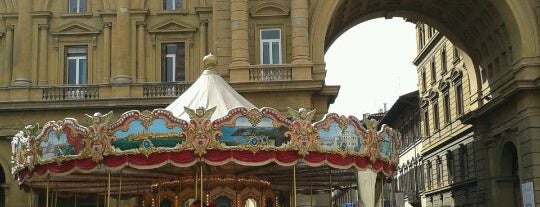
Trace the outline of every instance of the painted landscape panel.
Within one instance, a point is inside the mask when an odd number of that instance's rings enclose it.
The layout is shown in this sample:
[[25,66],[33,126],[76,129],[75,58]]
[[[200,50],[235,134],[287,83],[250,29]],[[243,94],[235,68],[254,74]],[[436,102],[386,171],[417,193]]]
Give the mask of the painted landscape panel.
[[154,119],[151,123],[147,128],[143,126],[141,120],[132,120],[128,125],[128,129],[125,131],[119,130],[114,132],[113,134],[116,139],[113,142],[113,146],[123,151],[126,150],[135,149],[140,147],[144,140],[148,140],[156,147],[164,147],[171,148],[183,142],[183,139],[178,137],[182,129],[178,126],[171,128],[167,128],[166,121],[163,119]]
[[392,159],[393,149],[393,145],[392,140],[388,134],[389,133],[384,132],[381,134],[382,138],[380,142],[379,151],[379,152],[382,158],[387,159]]
[[59,134],[59,135],[55,132],[51,130],[48,134],[48,140],[40,143],[41,153],[41,160],[47,160],[58,156],[75,155],[73,146],[68,143],[67,140],[67,135],[64,133]]
[[241,116],[236,119],[234,126],[223,126],[219,128],[222,134],[218,139],[219,142],[226,146],[236,146],[248,144],[255,145],[267,145],[272,146],[279,147],[287,143],[288,139],[284,135],[287,130],[286,127],[274,127],[272,120],[270,118],[263,116],[258,124],[254,126],[249,122],[247,116]]
[[362,144],[364,137],[355,133],[355,128],[352,124],[348,124],[346,128],[343,130],[339,127],[338,122],[332,121],[328,129],[322,129],[318,130],[319,138],[316,143],[325,151],[331,151],[342,150],[354,152],[363,152],[363,146]]

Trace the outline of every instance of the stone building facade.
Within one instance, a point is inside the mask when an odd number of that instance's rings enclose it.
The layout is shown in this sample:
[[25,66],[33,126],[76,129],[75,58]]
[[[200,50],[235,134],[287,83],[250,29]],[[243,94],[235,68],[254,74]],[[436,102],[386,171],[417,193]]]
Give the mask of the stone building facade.
[[422,143],[420,125],[420,118],[419,95],[418,91],[414,91],[400,96],[390,109],[381,120],[380,123],[389,125],[396,129],[400,132],[402,137],[400,145],[401,147],[399,157],[398,171],[395,175],[389,191],[390,193],[391,206],[402,207],[413,207],[426,206],[425,200],[421,197],[424,187],[424,177],[422,161]]
[[84,114],[113,111],[116,116],[133,109],[143,110],[164,107],[182,93],[202,72],[202,57],[211,52],[218,57],[218,71],[239,92],[257,106],[269,106],[285,111],[288,106],[295,108],[316,108],[319,115],[326,113],[328,105],[333,102],[339,90],[339,86],[325,86],[323,78],[313,80],[311,72],[313,65],[310,56],[308,33],[309,4],[307,0],[250,1],[246,0],[151,0],[66,0],[58,1],[40,0],[6,1],[0,2],[0,58],[0,138],[0,163],[2,167],[5,199],[0,206],[29,206],[30,196],[19,189],[10,174],[10,137],[28,124],[69,117],[85,120]]
[[[419,69],[426,68],[426,87],[420,87],[419,92],[424,104],[429,131],[423,138],[423,160],[432,162],[431,177],[437,178],[436,166],[447,163],[446,152],[451,152],[455,167],[452,171],[440,166],[439,187],[434,183],[424,190],[427,196],[444,205],[467,205],[472,203],[459,203],[465,198],[479,206],[520,206],[520,184],[532,182],[535,190],[524,192],[537,198],[533,203],[540,205],[540,165],[538,160],[540,128],[540,73],[539,2],[532,0],[426,1],[403,0],[397,1],[369,0],[189,0],[0,0],[0,137],[9,137],[28,123],[43,122],[69,116],[83,120],[83,113],[114,110],[116,115],[131,109],[147,109],[165,106],[187,86],[201,71],[201,57],[211,51],[219,57],[219,73],[256,106],[270,106],[284,110],[286,106],[316,108],[321,115],[338,92],[338,88],[324,85],[326,72],[324,54],[333,41],[352,26],[374,18],[402,17],[431,25],[455,44],[461,57],[453,74],[452,45],[446,44],[448,72],[435,75],[436,84],[431,85],[430,66],[419,65]],[[22,193],[9,175],[9,140],[0,141],[0,162],[4,174],[6,201],[11,206],[27,206],[28,195]],[[451,107],[450,124],[444,122],[444,93],[438,89],[448,90],[450,102],[455,101],[456,85],[461,85],[463,94],[463,115],[459,115]],[[441,51],[425,47],[427,58],[419,56],[426,64],[431,56],[437,61]],[[434,99],[440,109],[438,130],[434,130],[433,113]],[[424,44],[436,46],[446,42],[434,36],[431,41],[440,43],[430,44],[426,36]],[[459,190],[449,193],[450,186],[454,189],[477,189],[472,191]],[[468,161],[461,168],[460,155]]]
[[426,201],[426,206],[475,206],[476,183],[474,155],[474,143],[475,137],[471,125],[463,123],[460,118],[471,111],[470,104],[470,85],[475,84],[476,80],[471,80],[466,72],[466,68],[474,68],[472,61],[461,49],[454,45],[450,41],[434,28],[419,22],[416,26],[417,32],[418,54],[413,63],[418,66],[418,82],[420,98],[420,113],[422,141],[422,159],[424,175],[424,190],[422,194]]

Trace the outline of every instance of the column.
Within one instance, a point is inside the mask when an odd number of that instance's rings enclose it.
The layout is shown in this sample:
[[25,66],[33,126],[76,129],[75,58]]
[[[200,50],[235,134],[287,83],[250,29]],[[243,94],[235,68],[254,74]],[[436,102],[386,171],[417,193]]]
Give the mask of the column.
[[370,169],[364,169],[366,170],[358,171],[357,175],[359,199],[359,205],[357,206],[364,207],[375,207],[375,193],[376,185],[375,187],[376,182],[377,174]]
[[111,22],[108,22],[104,23],[104,28],[103,33],[104,37],[103,58],[103,63],[101,75],[103,84],[104,83],[108,83],[110,82],[111,74],[111,28],[112,24]]
[[129,8],[130,0],[118,0],[117,18],[117,22],[115,31],[116,39],[115,43],[116,63],[116,67],[114,71],[114,77],[113,82],[118,83],[131,83],[130,72],[130,61],[129,57],[130,41],[130,29],[129,12]]
[[7,25],[6,28],[6,36],[5,57],[5,69],[6,75],[5,73],[4,79],[5,83],[9,83],[11,82],[13,67],[13,42],[14,44],[13,38],[14,38],[13,34],[14,30],[14,26],[12,25]]
[[13,82],[14,85],[25,86],[31,84],[30,78],[32,45],[31,46],[32,32],[32,18],[30,13],[32,8],[32,0],[18,0],[19,6],[18,24],[17,31],[18,35],[14,37],[17,45],[14,49],[14,61]]
[[208,20],[206,19],[202,19],[200,25],[200,46],[201,56],[204,56],[208,54],[207,43],[208,39],[207,38],[207,28]]
[[242,66],[246,66],[250,65],[249,61],[248,36],[248,4],[247,0],[231,0],[231,37],[232,41],[231,48],[231,52],[232,56],[231,61],[231,66],[234,67]]
[[312,64],[309,56],[309,42],[308,38],[309,32],[308,25],[308,0],[291,0],[291,20],[292,42],[292,64]]
[[140,21],[142,22],[137,22],[137,78],[137,82],[144,82],[146,81],[145,72],[146,74],[145,67],[146,69],[145,52],[145,26],[146,26],[145,22]]
[[39,28],[39,56],[38,75],[39,85],[47,85],[48,83],[48,54],[47,50],[48,40],[48,29],[49,29],[48,25],[43,24],[38,26]]

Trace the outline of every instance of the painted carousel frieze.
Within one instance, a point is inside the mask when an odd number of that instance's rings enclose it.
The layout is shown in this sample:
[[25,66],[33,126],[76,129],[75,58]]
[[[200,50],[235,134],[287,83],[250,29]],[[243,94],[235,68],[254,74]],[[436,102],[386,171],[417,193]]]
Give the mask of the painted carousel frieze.
[[[291,120],[280,115],[279,111],[271,108],[251,109],[241,107],[230,110],[228,114],[213,121],[209,119],[215,109],[211,108],[184,109],[190,114],[191,120],[183,120],[176,117],[169,111],[162,109],[151,111],[129,111],[123,114],[116,121],[109,123],[107,114],[96,113],[88,116],[93,122],[88,126],[82,126],[76,119],[68,118],[58,121],[50,121],[41,128],[37,125],[28,127],[15,136],[12,143],[13,155],[13,173],[21,179],[33,173],[64,173],[75,169],[87,171],[102,163],[106,167],[117,167],[128,164],[133,167],[144,168],[148,165],[162,165],[168,163],[185,166],[201,161],[213,165],[231,162],[248,164],[256,166],[274,162],[289,166],[300,161],[312,166],[327,164],[337,168],[347,168],[354,167],[361,169],[368,167],[391,174],[397,160],[399,133],[384,124],[379,132],[375,122],[370,120],[360,121],[353,116],[347,117],[329,113],[320,121],[314,123],[310,121],[315,112],[302,109],[297,111],[289,109]],[[57,164],[68,163],[64,169],[49,167],[51,163]]]

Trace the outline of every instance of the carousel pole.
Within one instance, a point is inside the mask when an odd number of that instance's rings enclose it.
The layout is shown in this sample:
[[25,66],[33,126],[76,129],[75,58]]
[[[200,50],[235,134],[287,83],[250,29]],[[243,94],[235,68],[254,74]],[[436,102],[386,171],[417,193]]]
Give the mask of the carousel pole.
[[121,196],[122,192],[122,182],[123,174],[121,170],[120,173],[119,187],[118,194],[118,199],[116,203],[116,207],[119,207],[120,205]]
[[198,177],[199,171],[198,173],[198,168],[196,168],[195,171],[195,177],[194,181],[195,187],[195,201],[198,197]]
[[313,188],[312,183],[313,185],[312,181],[312,177],[310,177],[310,206],[313,207],[313,193],[312,186]]
[[203,165],[201,162],[200,169],[200,180],[201,178],[200,187],[200,197],[201,195],[200,203],[200,207],[203,207],[204,201],[203,203],[204,198],[203,183]]
[[292,196],[293,206],[296,206],[297,202],[296,201],[296,165],[293,165],[293,194]]
[[111,175],[109,171],[108,173],[107,189],[107,196],[106,203],[106,207],[110,207],[110,193],[111,187],[110,189],[111,181],[110,183],[111,179]]
[[57,200],[58,196],[58,191],[54,191],[56,192],[53,194],[55,194],[54,199],[54,207],[57,207],[58,198]]
[[328,206],[332,207],[333,206],[332,193],[332,172],[330,169],[330,178],[329,176],[330,180],[329,178],[330,183],[329,194],[329,203],[330,205]]
[[30,181],[30,207],[33,207],[33,199],[34,201],[33,196],[33,191],[32,184]]
[[47,176],[46,187],[46,207],[49,207],[49,178],[51,177]]

